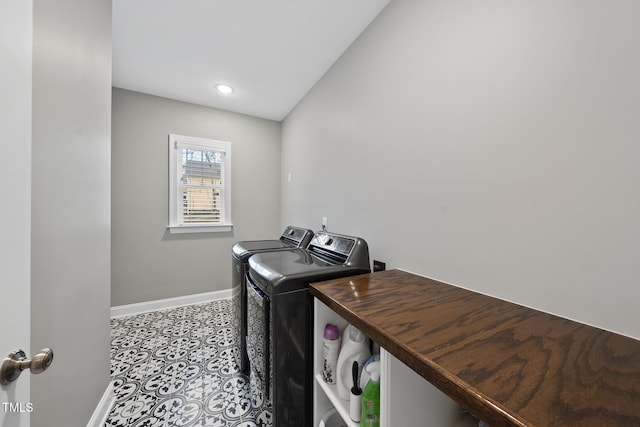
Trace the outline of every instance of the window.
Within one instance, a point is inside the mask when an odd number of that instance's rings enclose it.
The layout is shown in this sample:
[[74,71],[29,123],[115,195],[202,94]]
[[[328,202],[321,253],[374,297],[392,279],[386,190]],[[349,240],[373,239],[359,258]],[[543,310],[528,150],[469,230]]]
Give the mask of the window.
[[169,192],[169,228],[172,233],[209,232],[230,231],[232,227],[230,210],[231,204],[231,189],[230,180],[231,150],[230,143],[226,142],[171,134],[169,138],[169,175],[170,179]]

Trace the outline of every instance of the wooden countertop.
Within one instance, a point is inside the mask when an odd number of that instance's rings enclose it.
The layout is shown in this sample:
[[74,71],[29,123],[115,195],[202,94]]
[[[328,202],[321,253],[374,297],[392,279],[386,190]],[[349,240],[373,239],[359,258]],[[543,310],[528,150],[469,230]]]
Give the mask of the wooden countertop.
[[312,294],[470,412],[493,427],[508,426],[535,426],[540,427],[563,426],[640,426],[640,341],[402,271],[392,270],[312,284],[309,290]]

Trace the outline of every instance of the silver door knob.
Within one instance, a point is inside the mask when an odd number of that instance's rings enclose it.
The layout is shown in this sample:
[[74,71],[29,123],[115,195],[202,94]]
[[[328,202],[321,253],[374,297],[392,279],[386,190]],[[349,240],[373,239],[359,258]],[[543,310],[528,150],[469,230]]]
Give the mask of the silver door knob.
[[0,368],[0,384],[7,385],[16,380],[20,375],[23,370],[29,369],[34,374],[38,374],[46,370],[51,364],[53,360],[53,350],[46,348],[35,354],[31,359],[27,359],[24,351],[20,350],[12,352],[4,359]]

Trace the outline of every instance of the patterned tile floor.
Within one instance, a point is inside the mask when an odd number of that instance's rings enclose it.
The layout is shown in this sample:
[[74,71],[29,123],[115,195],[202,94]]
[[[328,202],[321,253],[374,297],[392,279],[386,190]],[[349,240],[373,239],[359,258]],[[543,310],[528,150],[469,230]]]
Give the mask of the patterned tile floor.
[[195,426],[226,427],[261,427],[272,426],[270,409],[255,390],[249,378],[239,372],[237,359],[239,352],[238,330],[233,312],[235,305],[231,298],[211,302],[146,313],[134,316],[113,318],[111,322],[111,374],[117,400],[104,427],[161,427]]

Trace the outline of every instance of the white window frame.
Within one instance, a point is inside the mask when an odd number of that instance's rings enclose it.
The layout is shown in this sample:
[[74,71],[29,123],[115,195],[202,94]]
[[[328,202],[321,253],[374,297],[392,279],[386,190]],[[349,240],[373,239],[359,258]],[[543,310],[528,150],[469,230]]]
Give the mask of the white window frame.
[[[233,226],[231,220],[231,146],[229,142],[173,134],[169,134],[169,223],[168,228],[171,233],[230,232]],[[224,156],[221,166],[221,173],[223,181],[221,221],[217,223],[186,223],[182,221],[181,210],[183,199],[182,194],[178,194],[178,180],[181,175],[182,160],[177,151],[186,147],[196,149],[224,152]]]

